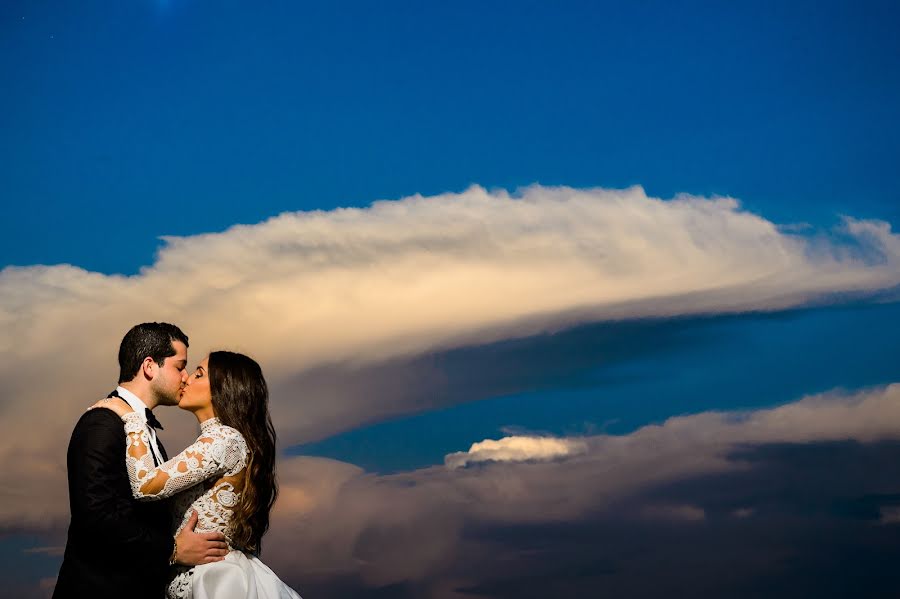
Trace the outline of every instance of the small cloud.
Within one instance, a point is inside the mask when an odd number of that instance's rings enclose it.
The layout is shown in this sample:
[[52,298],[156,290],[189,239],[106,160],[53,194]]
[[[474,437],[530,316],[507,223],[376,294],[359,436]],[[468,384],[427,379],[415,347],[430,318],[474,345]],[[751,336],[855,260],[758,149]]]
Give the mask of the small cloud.
[[881,516],[879,522],[882,524],[900,524],[900,506],[885,506],[880,508],[880,514]]
[[751,517],[755,512],[755,508],[739,508],[732,511],[731,515],[736,518],[743,519]]
[[796,223],[787,223],[776,225],[779,231],[784,233],[801,232],[813,230],[813,226],[809,223],[805,222],[798,222]]
[[582,439],[566,439],[550,437],[509,436],[498,440],[488,439],[478,443],[474,443],[467,452],[457,452],[445,456],[445,467],[452,469],[464,467],[471,463],[488,462],[511,462],[550,461],[584,453],[587,451],[587,445]]
[[685,522],[696,522],[705,520],[705,511],[701,508],[691,505],[653,505],[645,506],[640,512],[641,517],[646,519]]
[[521,436],[526,437],[533,437],[550,436],[550,433],[527,428],[522,426],[514,425],[503,425],[499,430],[505,435],[509,437]]

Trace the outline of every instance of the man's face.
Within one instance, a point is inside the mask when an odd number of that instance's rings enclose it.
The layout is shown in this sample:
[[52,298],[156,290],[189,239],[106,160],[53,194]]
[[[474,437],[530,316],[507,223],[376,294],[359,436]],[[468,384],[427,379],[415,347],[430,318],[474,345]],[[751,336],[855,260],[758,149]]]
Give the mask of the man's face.
[[165,358],[162,364],[158,366],[156,373],[151,382],[151,387],[157,399],[158,405],[178,405],[183,385],[187,379],[188,374],[186,369],[187,363],[187,348],[182,342],[175,340],[172,345],[176,355]]

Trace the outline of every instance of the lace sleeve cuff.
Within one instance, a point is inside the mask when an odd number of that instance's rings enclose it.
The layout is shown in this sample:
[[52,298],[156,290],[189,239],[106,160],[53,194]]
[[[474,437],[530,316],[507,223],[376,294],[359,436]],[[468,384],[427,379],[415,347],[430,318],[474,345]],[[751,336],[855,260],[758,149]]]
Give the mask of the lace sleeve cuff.
[[138,412],[131,412],[126,414],[122,418],[124,423],[125,433],[140,433],[146,430],[146,425]]

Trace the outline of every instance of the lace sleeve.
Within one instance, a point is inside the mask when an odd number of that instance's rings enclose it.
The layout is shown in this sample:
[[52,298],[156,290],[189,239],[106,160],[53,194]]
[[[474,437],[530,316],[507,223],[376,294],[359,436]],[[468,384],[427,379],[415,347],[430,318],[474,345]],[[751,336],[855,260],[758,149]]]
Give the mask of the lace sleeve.
[[191,445],[176,456],[156,468],[149,447],[150,439],[144,423],[139,414],[131,412],[123,417],[126,439],[126,466],[133,495],[137,500],[147,501],[163,499],[210,478],[220,475],[228,469],[225,458],[227,454],[227,439],[213,434],[203,434]]

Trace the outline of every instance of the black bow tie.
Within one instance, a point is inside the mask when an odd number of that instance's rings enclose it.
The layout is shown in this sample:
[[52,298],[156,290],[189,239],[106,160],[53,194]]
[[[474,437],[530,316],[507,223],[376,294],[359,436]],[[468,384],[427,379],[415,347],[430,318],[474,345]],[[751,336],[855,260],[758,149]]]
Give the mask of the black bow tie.
[[[158,421],[149,408],[145,408],[145,414],[148,425],[156,429],[164,430],[164,428],[159,421]],[[114,390],[108,395],[109,398],[116,397],[125,400],[116,392],[118,391]]]
[[149,408],[145,408],[145,413],[147,420],[148,425],[159,430],[163,430],[163,427],[153,414]]

